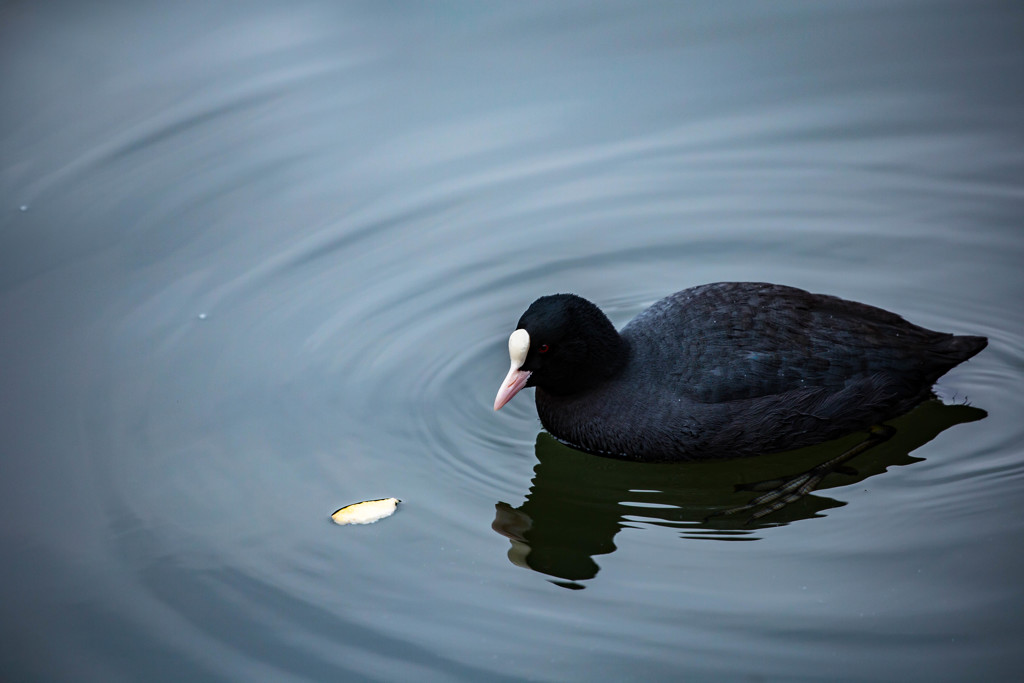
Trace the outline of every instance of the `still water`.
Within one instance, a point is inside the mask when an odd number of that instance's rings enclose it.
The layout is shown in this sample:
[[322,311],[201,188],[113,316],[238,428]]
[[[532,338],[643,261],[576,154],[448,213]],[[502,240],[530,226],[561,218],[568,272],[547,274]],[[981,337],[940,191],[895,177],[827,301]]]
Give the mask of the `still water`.
[[[1024,667],[1024,398],[1024,8],[1003,2],[550,3],[116,2],[4,3],[0,9],[0,678],[12,681],[176,681],[1011,680]],[[849,440],[795,453],[720,463],[638,466],[575,453],[541,433],[529,391],[495,414],[490,405],[507,365],[506,338],[526,306],[539,295],[572,290],[600,304],[618,326],[668,292],[714,280],[770,280],[880,305],[930,328],[991,337],[988,350],[939,381],[936,400],[900,419],[894,440],[861,456],[805,499],[752,524],[708,515],[751,498],[750,484],[802,471],[846,448]],[[367,527],[335,527],[328,516],[343,504],[393,496],[403,500],[395,515]]]

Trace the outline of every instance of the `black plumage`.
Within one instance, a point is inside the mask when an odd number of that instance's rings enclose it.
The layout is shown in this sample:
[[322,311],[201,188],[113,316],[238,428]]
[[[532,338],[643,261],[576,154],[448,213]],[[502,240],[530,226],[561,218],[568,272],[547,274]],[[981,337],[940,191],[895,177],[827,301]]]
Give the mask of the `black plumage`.
[[541,297],[526,310],[517,327],[529,333],[529,349],[519,371],[530,374],[524,385],[537,387],[536,402],[541,423],[553,436],[583,451],[629,459],[657,461],[733,457],[780,451],[820,442],[897,417],[930,396],[933,383],[948,370],[979,352],[988,344],[984,337],[952,335],[928,330],[876,307],[782,285],[732,282],[710,284],[680,291],[653,304],[618,332],[596,305],[570,293]]

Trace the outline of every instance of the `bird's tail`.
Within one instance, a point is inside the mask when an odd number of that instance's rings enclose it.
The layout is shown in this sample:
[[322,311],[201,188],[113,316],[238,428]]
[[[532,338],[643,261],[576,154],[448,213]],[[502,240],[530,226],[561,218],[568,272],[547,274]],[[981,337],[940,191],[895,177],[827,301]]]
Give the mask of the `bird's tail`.
[[986,347],[988,343],[988,339],[982,336],[950,335],[935,345],[932,349],[934,354],[947,358],[952,366],[960,363],[974,356]]

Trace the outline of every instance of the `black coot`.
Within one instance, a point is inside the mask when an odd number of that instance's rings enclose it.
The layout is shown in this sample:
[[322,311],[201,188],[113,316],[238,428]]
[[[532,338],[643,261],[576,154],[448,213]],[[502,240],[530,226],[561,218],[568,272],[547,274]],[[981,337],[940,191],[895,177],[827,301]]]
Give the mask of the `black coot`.
[[786,286],[761,283],[715,283],[680,291],[653,304],[618,332],[597,306],[573,294],[542,296],[527,309],[508,341],[512,366],[494,402],[496,411],[524,387],[536,386],[536,403],[541,423],[550,434],[575,448],[597,454],[641,461],[687,460],[755,455],[810,445],[871,426],[902,414],[930,396],[933,383],[950,369],[984,349],[988,339],[929,331],[880,308]]

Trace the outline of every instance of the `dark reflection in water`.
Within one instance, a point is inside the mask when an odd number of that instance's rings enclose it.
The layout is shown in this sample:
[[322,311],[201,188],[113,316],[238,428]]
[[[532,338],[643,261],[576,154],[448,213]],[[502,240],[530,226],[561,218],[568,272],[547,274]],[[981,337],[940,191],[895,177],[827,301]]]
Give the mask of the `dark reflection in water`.
[[[554,582],[569,588],[582,588],[578,581],[594,578],[600,569],[593,557],[615,552],[614,536],[623,528],[646,522],[680,529],[682,537],[724,540],[759,540],[758,530],[820,516],[826,510],[846,503],[819,495],[809,494],[761,519],[752,520],[746,515],[722,515],[723,511],[745,504],[760,494],[762,483],[788,479],[838,455],[865,437],[859,434],[791,452],[738,460],[674,464],[635,463],[593,456],[569,448],[542,431],[536,441],[537,462],[529,495],[518,509],[499,501],[492,529],[510,539],[509,559],[515,564],[565,581]],[[909,454],[952,426],[985,418],[986,411],[963,404],[947,405],[931,399],[890,424],[896,429],[891,439],[863,453],[823,479],[818,490],[854,484],[886,471],[891,466],[911,464],[923,460]]]

